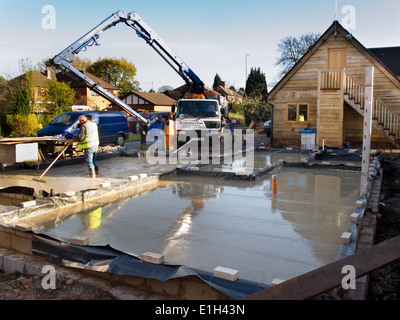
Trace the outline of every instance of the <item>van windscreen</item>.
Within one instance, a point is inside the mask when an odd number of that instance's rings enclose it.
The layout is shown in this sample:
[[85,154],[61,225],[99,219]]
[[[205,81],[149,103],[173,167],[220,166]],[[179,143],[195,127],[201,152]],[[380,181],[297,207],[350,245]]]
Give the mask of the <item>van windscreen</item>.
[[68,126],[72,124],[79,116],[78,114],[68,113],[64,113],[55,119],[50,123],[51,125]]

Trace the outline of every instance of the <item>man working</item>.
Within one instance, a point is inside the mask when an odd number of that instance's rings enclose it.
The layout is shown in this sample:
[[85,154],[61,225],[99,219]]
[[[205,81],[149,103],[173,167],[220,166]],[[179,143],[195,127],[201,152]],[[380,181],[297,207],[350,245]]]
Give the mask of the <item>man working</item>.
[[97,154],[99,143],[98,127],[95,123],[87,119],[87,117],[82,114],[79,118],[79,122],[81,126],[79,131],[77,135],[73,137],[73,141],[78,141],[78,148],[84,150],[85,158],[86,163],[89,169],[90,177],[94,178],[98,173],[98,169]]

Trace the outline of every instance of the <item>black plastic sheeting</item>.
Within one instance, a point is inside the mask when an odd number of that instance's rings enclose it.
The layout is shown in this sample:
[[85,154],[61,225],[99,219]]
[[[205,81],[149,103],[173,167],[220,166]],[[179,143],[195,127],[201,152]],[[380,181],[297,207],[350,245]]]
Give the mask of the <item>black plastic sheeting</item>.
[[349,152],[348,150],[336,149],[327,149],[325,150],[315,154],[315,160],[327,160],[348,161],[361,161],[362,159],[362,151],[358,150],[354,152]]
[[0,189],[0,192],[15,194],[20,194],[24,195],[33,196],[35,195],[35,191],[33,188],[21,186],[12,186],[8,187]]
[[344,164],[328,164],[308,163],[287,162],[283,161],[282,164],[283,167],[288,167],[305,168],[326,169],[332,169],[350,171],[361,171],[361,167],[359,166],[351,166]]
[[282,164],[278,162],[271,166],[262,170],[258,172],[254,172],[249,174],[238,174],[234,172],[223,171],[203,170],[199,166],[199,170],[190,170],[191,166],[188,166],[171,170],[164,173],[160,176],[160,179],[167,179],[167,177],[171,175],[192,176],[211,177],[209,178],[222,179],[236,180],[247,181],[253,181],[269,173],[277,167]]
[[221,292],[234,299],[238,299],[259,291],[263,290],[269,287],[268,285],[240,279],[233,282],[214,277],[212,273],[180,265],[164,263],[165,264],[153,264],[143,261],[138,257],[115,249],[108,245],[104,246],[84,246],[74,245],[60,239],[43,234],[37,233],[33,233],[32,242],[32,251],[34,255],[40,256],[61,265],[99,271],[107,272],[120,275],[133,276],[155,279],[165,282],[170,279],[191,276],[195,276]]

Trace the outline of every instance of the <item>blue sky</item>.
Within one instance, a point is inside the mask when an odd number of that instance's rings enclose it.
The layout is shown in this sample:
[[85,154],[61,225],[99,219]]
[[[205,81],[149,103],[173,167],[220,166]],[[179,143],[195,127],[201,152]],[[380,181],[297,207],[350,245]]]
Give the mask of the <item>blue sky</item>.
[[[20,75],[19,60],[29,58],[34,65],[45,58],[54,56],[113,13],[119,10],[138,13],[143,19],[164,41],[207,85],[211,86],[216,72],[230,85],[243,88],[245,81],[245,57],[248,53],[247,64],[249,71],[251,67],[259,67],[266,74],[268,85],[273,84],[277,80],[278,68],[274,65],[278,56],[277,44],[280,39],[289,35],[296,36],[310,32],[322,33],[333,23],[335,11],[335,0],[286,0],[282,1],[262,0],[199,1],[163,0],[118,0],[110,1],[44,0],[18,0],[10,1],[0,0],[0,75],[7,77]],[[184,81],[143,40],[138,38],[134,31],[121,23],[102,34],[99,47],[93,47],[79,56],[95,60],[99,57],[124,57],[136,65],[137,71],[137,78],[143,90],[156,89],[163,85],[180,86]],[[400,20],[398,16],[400,9],[400,0],[337,0],[338,6],[337,20],[341,22],[348,17],[348,12],[341,13],[344,6],[351,5],[355,10],[355,28],[349,30],[365,47],[400,46]],[[53,5],[56,11],[55,19],[56,25],[55,29],[46,30],[42,28],[42,20],[47,15],[42,13],[42,8],[46,5]]]

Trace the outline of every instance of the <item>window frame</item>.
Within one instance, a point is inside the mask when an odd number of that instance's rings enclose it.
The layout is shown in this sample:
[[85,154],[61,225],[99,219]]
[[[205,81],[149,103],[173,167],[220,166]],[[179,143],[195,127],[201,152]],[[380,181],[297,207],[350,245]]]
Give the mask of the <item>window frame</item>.
[[[303,123],[310,122],[310,103],[306,102],[290,102],[286,104],[286,121],[290,123],[298,123],[305,122]],[[299,119],[299,115],[300,105],[306,105],[307,107],[307,119],[303,120],[305,121],[300,121]],[[296,106],[296,120],[289,120],[289,107],[292,106]]]

